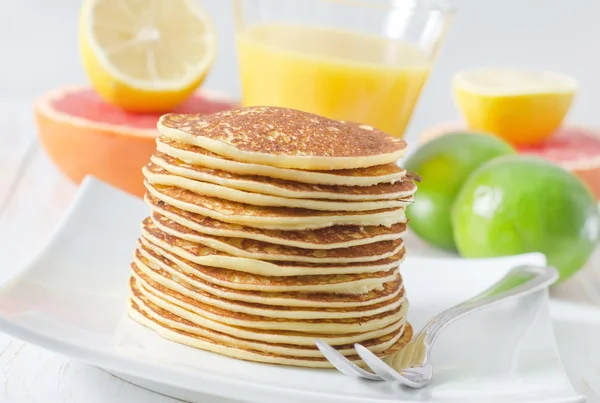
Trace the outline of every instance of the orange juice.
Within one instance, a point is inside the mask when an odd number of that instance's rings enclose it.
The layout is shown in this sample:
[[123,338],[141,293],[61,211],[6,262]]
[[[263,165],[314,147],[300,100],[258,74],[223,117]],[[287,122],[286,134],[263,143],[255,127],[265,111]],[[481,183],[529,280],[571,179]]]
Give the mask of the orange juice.
[[244,105],[267,105],[288,107],[315,113],[335,119],[352,121],[369,124],[396,136],[402,136],[416,102],[430,70],[430,59],[415,46],[394,40],[346,31],[304,26],[256,25],[238,35],[238,52]]

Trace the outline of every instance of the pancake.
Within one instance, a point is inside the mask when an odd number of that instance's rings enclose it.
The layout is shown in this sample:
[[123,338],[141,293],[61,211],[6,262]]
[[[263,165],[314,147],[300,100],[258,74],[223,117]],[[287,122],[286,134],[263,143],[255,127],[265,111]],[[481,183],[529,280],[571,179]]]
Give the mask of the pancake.
[[272,166],[235,161],[196,146],[181,143],[160,135],[157,139],[157,151],[194,166],[200,166],[241,175],[253,175],[299,182],[309,184],[343,186],[370,186],[382,183],[394,183],[403,179],[407,172],[394,163],[373,166],[365,168],[318,171],[311,171],[281,168]]
[[157,127],[160,133],[176,141],[201,147],[215,153],[237,161],[289,168],[312,170],[328,170],[361,168],[395,162],[404,155],[407,147],[406,142],[370,126],[334,120],[309,113],[285,108],[260,106],[234,109],[209,115],[195,114],[178,114],[170,113],[160,117]]
[[268,260],[315,263],[338,263],[371,262],[391,257],[399,253],[403,248],[403,241],[400,239],[344,248],[324,250],[320,249],[306,249],[279,245],[243,238],[221,237],[204,234],[190,229],[155,212],[151,216],[152,222],[156,228],[170,235],[190,242],[194,242],[234,256],[260,260]]
[[146,288],[159,293],[161,289],[168,289],[178,294],[205,304],[235,312],[272,318],[303,319],[324,319],[357,318],[372,316],[393,310],[401,306],[406,301],[403,289],[391,299],[372,305],[360,307],[342,307],[338,308],[320,307],[308,307],[302,308],[296,307],[274,306],[223,299],[201,289],[193,286],[179,277],[173,276],[167,271],[150,268],[150,262],[141,258],[138,263],[134,262],[131,267],[133,277]]
[[[407,303],[403,291],[393,299],[359,311],[354,310],[354,308],[340,308],[325,310],[325,308],[303,309],[297,309],[293,307],[270,307],[259,304],[250,304],[224,300],[220,300],[209,294],[205,294],[191,290],[154,272],[152,276],[147,275],[145,271],[133,265],[132,276],[140,286],[144,290],[163,300],[197,313],[206,318],[211,318],[216,321],[234,326],[244,326],[244,321],[252,321],[251,327],[258,323],[261,328],[271,329],[278,326],[296,326],[292,324],[309,322],[313,324],[320,323],[331,323],[337,321],[350,320],[354,323],[361,319],[367,324],[372,318],[381,319],[391,315]],[[325,315],[318,315],[320,309],[328,313]],[[386,321],[384,327],[390,326],[392,322]],[[306,330],[290,329],[283,329],[302,332]],[[375,330],[380,327],[374,327],[370,330]]]
[[196,165],[189,164],[163,153],[157,152],[151,158],[151,162],[160,168],[175,176],[219,185],[237,190],[294,199],[324,199],[354,201],[389,200],[405,198],[414,194],[417,188],[412,179],[408,178],[394,183],[383,183],[370,186],[340,186],[308,184],[299,182],[254,175],[250,176],[237,174]]
[[345,201],[302,199],[295,199],[249,192],[231,188],[217,184],[199,181],[173,174],[157,165],[150,163],[141,170],[149,183],[159,185],[176,187],[182,189],[186,189],[200,195],[215,197],[241,203],[246,203],[256,206],[266,206],[285,207],[329,211],[367,211],[407,206],[413,200],[412,193],[407,195],[400,199],[388,200],[358,201]]
[[405,318],[409,303],[404,303],[396,316],[399,320],[393,321],[388,325],[373,330],[347,333],[324,333],[308,331],[280,330],[275,331],[271,329],[249,328],[228,324],[221,321],[216,321],[207,316],[198,315],[181,307],[176,299],[174,303],[160,297],[160,292],[151,291],[137,280],[135,276],[131,276],[129,283],[132,296],[146,301],[156,301],[155,305],[168,312],[177,311],[182,312],[182,316],[176,315],[182,319],[186,319],[202,327],[249,340],[256,340],[268,343],[276,343],[303,346],[313,346],[315,337],[321,338],[333,345],[349,344],[385,336],[401,330],[406,321]]
[[154,246],[147,246],[139,243],[135,254],[133,263],[143,272],[151,276],[153,272],[164,277],[168,277],[182,285],[211,294],[221,299],[254,303],[265,305],[284,306],[304,308],[336,308],[365,307],[387,301],[398,296],[402,289],[402,281],[399,273],[392,280],[383,284],[381,288],[362,294],[345,294],[339,293],[331,294],[314,292],[282,291],[260,291],[262,284],[255,286],[262,279],[246,277],[231,279],[226,271],[217,276],[213,274],[217,269],[203,267],[187,262],[165,252],[165,255],[159,254],[160,249]]
[[[192,322],[173,316],[166,311],[154,306],[143,305],[142,299],[132,298],[129,303],[128,310],[129,316],[135,321],[157,332],[161,337],[182,344],[227,356],[234,358],[265,363],[318,368],[332,368],[331,364],[322,356],[312,357],[302,357],[270,353],[253,348],[249,348],[249,344],[238,341],[233,345],[226,343],[232,338],[210,339],[202,336],[206,332]],[[410,341],[413,333],[411,325],[406,323],[401,336],[396,343],[386,350],[381,352],[376,352],[379,356],[384,357],[400,349]],[[359,357],[355,355],[346,355],[353,362],[360,363]],[[140,308],[139,304],[145,308]],[[316,337],[323,338],[321,335]]]
[[[273,343],[314,347],[314,337],[325,339],[331,345],[340,345],[353,343],[381,337],[397,331],[401,330],[405,322],[405,315],[408,308],[408,302],[402,306],[402,311],[401,319],[389,325],[373,331],[348,333],[344,334],[332,333],[298,332],[299,331],[282,330],[275,332],[268,329],[246,328],[227,324],[204,317],[195,317],[195,320],[200,323],[203,327],[217,331],[221,333],[237,336],[249,340],[259,340],[268,343]],[[143,287],[138,282],[133,275],[129,281],[131,293],[133,297],[146,301],[150,301],[142,291]],[[169,306],[169,301],[164,301],[160,303]]]
[[394,224],[406,222],[405,207],[392,208],[368,211],[340,211],[332,212],[283,207],[255,206],[202,195],[183,189],[172,186],[154,185],[146,181],[145,186],[150,195],[166,203],[186,211],[206,216],[220,221],[264,229],[293,230],[301,230],[323,228],[335,225],[346,225],[369,226],[381,225],[390,226]]
[[[153,303],[140,293],[131,297],[131,301],[137,305],[140,311],[149,317],[166,324],[173,328],[185,331],[214,341],[224,345],[231,345],[241,348],[278,354],[293,355],[299,357],[321,357],[319,350],[313,345],[299,345],[280,342],[273,343],[238,337],[240,332],[224,333],[197,324],[191,321],[175,317],[170,311],[164,309]],[[400,324],[398,328],[382,336],[365,340],[361,343],[375,353],[385,351],[391,347],[401,338],[404,331],[404,325]],[[342,354],[351,355],[356,354],[351,343],[335,346]],[[312,337],[313,344],[316,337]]]
[[147,193],[144,198],[145,202],[150,206],[151,210],[187,228],[204,234],[224,237],[243,238],[280,245],[311,249],[328,249],[345,248],[385,241],[394,241],[401,238],[406,232],[406,223],[399,223],[388,226],[357,226],[341,225],[322,228],[309,231],[294,231],[270,230],[250,227],[219,221],[212,218],[182,210],[170,205]]
[[266,261],[243,257],[235,256],[229,254],[198,243],[188,241],[166,233],[157,228],[150,219],[146,219],[143,223],[141,232],[142,238],[155,245],[187,260],[203,265],[225,268],[241,272],[256,274],[266,276],[288,276],[321,275],[368,274],[376,276],[378,272],[387,271],[398,266],[404,257],[403,245],[397,254],[377,261],[336,264],[337,263],[310,263],[279,261]]
[[231,326],[244,328],[248,330],[253,329],[276,331],[291,331],[301,333],[324,333],[345,335],[351,333],[376,330],[387,327],[400,321],[404,321],[405,311],[401,306],[383,313],[363,318],[307,319],[272,318],[235,312],[205,304],[156,284],[147,283],[134,276],[135,282],[141,294],[153,303],[177,316],[205,327],[213,325],[205,319]]
[[133,262],[138,263],[137,254],[148,257],[148,251],[152,251],[156,255],[164,257],[174,263],[179,271],[199,277],[208,282],[232,289],[243,290],[252,290],[264,292],[290,292],[355,294],[359,295],[368,293],[373,290],[382,290],[385,284],[396,280],[399,275],[397,268],[381,272],[362,274],[323,275],[279,276],[263,276],[220,267],[205,266],[180,257],[150,243],[142,238]]

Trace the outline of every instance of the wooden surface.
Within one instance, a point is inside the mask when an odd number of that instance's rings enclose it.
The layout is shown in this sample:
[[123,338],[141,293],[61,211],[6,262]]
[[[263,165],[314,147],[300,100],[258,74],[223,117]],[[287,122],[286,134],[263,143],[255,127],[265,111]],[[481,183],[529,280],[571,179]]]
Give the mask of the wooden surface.
[[[0,280],[6,278],[25,263],[49,238],[53,229],[76,191],[76,187],[62,176],[53,166],[36,140],[31,106],[28,102],[0,101],[0,258],[2,265]],[[176,401],[139,388],[112,376],[94,367],[74,362],[53,353],[17,340],[0,333],[0,402],[142,402],[147,403]],[[568,367],[576,369],[569,373],[578,390],[587,395],[590,402],[600,403],[600,360],[572,363],[574,355],[587,357],[587,353],[600,359],[600,338],[581,332],[577,335],[584,338],[575,354],[567,351],[565,360]],[[557,297],[591,303],[600,306],[600,250],[588,267],[568,282],[556,288],[552,293]]]

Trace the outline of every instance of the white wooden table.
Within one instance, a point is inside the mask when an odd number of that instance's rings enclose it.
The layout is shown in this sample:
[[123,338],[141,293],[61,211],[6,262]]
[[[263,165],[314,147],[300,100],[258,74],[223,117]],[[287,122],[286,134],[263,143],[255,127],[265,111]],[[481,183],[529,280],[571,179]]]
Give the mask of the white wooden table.
[[[60,174],[53,166],[37,142],[31,102],[0,101],[0,281],[9,276],[30,259],[38,249],[43,246],[76,191],[76,187]],[[63,357],[0,333],[0,402],[46,402],[50,403],[87,402],[145,402],[174,402],[175,400],[144,390],[114,377],[94,367],[71,361]],[[588,267],[568,282],[553,291],[555,297],[570,299],[600,305],[600,250]],[[579,372],[570,374],[578,390],[587,395],[590,402],[600,403],[600,354],[595,362],[583,362]],[[594,352],[600,353],[600,348],[595,347]]]

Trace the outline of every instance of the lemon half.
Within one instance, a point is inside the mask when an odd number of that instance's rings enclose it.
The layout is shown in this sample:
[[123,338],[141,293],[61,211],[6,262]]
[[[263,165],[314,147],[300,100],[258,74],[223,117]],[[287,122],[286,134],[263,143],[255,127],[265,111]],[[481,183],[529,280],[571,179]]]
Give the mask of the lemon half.
[[516,145],[538,144],[551,135],[561,124],[568,111],[577,88],[577,81],[569,76],[553,72],[523,70],[483,68],[458,72],[454,77],[453,82],[455,99],[471,129],[494,134]]
[[215,58],[216,38],[209,16],[196,0],[136,0],[86,0],[81,10],[80,21],[80,49],[84,67],[93,87],[108,102],[129,111],[140,112],[161,112],[168,111],[185,100],[203,81]]

